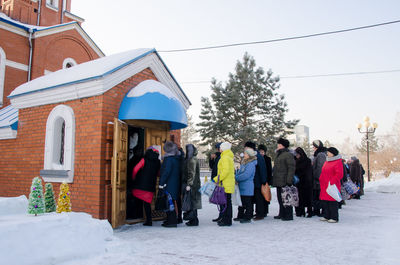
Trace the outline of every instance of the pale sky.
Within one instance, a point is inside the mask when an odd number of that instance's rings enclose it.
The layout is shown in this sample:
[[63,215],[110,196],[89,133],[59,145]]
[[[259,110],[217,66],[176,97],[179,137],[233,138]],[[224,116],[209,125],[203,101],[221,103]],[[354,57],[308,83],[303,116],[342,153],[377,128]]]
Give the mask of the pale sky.
[[[289,1],[256,0],[252,1],[228,0],[177,1],[153,0],[142,1],[122,0],[72,0],[72,13],[86,19],[82,26],[106,55],[138,48],[155,48],[159,51],[274,39],[338,30],[381,23],[400,19],[400,0],[353,0],[319,1],[315,0]],[[233,72],[237,60],[241,59],[246,51],[255,58],[257,65],[282,77],[339,73],[365,72],[400,69],[400,23],[368,29],[305,39],[211,50],[175,53],[160,53],[161,57],[192,102],[189,112],[196,121],[201,109],[200,96],[210,96],[210,83],[190,83],[198,81],[210,81],[213,76],[220,81],[227,81],[229,72]],[[310,126],[310,138],[339,144],[346,136],[358,143],[361,137],[355,126],[366,115],[379,124],[377,135],[390,134],[396,112],[400,112],[400,71],[392,73],[294,79],[282,78],[280,92],[285,94],[289,109],[287,119],[299,118],[300,124]]]

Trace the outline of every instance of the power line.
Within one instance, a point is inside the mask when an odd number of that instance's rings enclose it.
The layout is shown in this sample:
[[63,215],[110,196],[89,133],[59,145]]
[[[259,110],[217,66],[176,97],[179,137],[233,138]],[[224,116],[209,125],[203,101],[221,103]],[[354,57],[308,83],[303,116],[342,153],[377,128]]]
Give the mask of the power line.
[[192,48],[165,50],[157,51],[163,53],[182,52],[193,51],[204,50],[224,48],[237,46],[250,45],[269,43],[276,42],[292,40],[299,39],[314,37],[326,35],[335,34],[353,31],[365,29],[393,24],[400,22],[400,20],[391,21],[377,24],[358,27],[346,29],[333,31],[305,35],[290,37],[275,39],[261,41],[247,42],[227,44],[221,45],[211,46]]
[[[283,76],[279,78],[281,79],[295,79],[308,78],[327,77],[343,76],[356,75],[363,75],[376,74],[389,73],[400,72],[400,69],[393,69],[391,70],[374,71],[364,72],[357,72],[337,73],[323,74],[309,75],[289,76]],[[197,81],[179,82],[182,84],[192,84],[207,83],[211,83],[211,81],[201,80],[203,81]]]

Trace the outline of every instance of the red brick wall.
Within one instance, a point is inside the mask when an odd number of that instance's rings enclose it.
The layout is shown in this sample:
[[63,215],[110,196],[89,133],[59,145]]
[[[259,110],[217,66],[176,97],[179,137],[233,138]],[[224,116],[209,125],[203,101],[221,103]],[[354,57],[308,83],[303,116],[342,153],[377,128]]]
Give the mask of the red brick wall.
[[71,58],[75,60],[78,64],[99,58],[99,57],[91,47],[86,43],[78,32],[74,30],[70,30],[57,34],[38,38],[34,40],[34,46],[32,74],[32,79],[44,75],[44,70],[55,71],[61,69],[64,59]]
[[[73,58],[78,64],[99,58],[97,54],[86,42],[76,30],[70,30],[60,33],[38,38],[33,40],[34,47],[32,61],[31,80],[44,75],[44,70],[54,71],[62,69],[62,64],[65,58]],[[15,62],[27,65],[29,64],[29,47],[28,38],[22,36],[5,30],[0,29],[0,46],[4,51],[6,55],[6,59]],[[28,81],[28,72],[7,66],[6,67],[3,100],[3,106],[9,105],[9,101],[7,97],[16,87]]]
[[[38,2],[34,2],[30,0],[12,0],[10,1],[3,1],[2,7],[2,11],[6,14],[13,19],[24,23],[33,25],[37,25],[37,19],[38,13],[33,10],[38,10]],[[46,1],[42,0],[40,22],[40,26],[49,26],[59,24],[61,23],[62,4],[62,0],[59,0],[58,9],[57,11],[46,6]],[[70,11],[71,4],[71,0],[66,0],[66,10]],[[64,24],[72,20],[64,16],[63,22]]]
[[[70,184],[72,211],[83,211],[91,214],[97,218],[110,218],[111,210],[111,189],[110,162],[106,152],[110,147],[109,142],[106,138],[107,134],[107,123],[112,121],[117,117],[120,105],[126,93],[133,87],[147,79],[156,79],[150,69],[146,69],[136,75],[124,81],[102,95],[83,99],[19,110],[19,123],[17,139],[7,140],[0,140],[0,196],[18,196],[24,193],[28,198],[32,178],[39,175],[40,170],[43,169],[44,159],[45,135],[47,118],[53,108],[60,104],[68,105],[74,110],[76,127],[75,136],[75,161],[74,182]],[[59,183],[53,183],[56,195],[58,197]]]

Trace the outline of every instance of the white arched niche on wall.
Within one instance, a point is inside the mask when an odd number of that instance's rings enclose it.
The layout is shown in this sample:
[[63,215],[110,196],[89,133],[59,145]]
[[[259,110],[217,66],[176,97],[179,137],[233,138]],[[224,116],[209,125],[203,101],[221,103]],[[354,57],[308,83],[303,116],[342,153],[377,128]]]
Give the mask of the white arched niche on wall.
[[74,59],[70,58],[66,58],[66,60],[65,58],[63,62],[63,66],[62,68],[64,69],[72,67],[78,64],[76,62]]
[[4,85],[5,78],[5,74],[6,56],[4,50],[0,47],[0,107],[4,106],[3,105]]
[[66,105],[57,105],[51,112],[48,117],[46,127],[45,145],[44,164],[44,169],[40,171],[41,175],[46,182],[63,182],[72,183],[74,175],[75,136],[75,116],[72,108]]

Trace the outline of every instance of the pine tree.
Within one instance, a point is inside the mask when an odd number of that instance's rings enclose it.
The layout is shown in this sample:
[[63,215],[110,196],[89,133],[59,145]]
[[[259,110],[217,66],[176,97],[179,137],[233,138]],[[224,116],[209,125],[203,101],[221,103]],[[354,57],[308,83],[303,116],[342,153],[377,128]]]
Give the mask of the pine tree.
[[42,183],[41,179],[39,177],[35,177],[32,182],[28,205],[28,214],[35,214],[35,215],[44,213],[45,209],[45,205],[44,200]]
[[56,212],[58,213],[65,212],[71,212],[71,208],[70,197],[69,188],[68,184],[64,182],[60,186],[60,192],[58,200]]
[[[375,135],[371,133],[368,137],[369,147],[369,151],[373,153],[374,152],[376,152],[382,149],[382,145],[379,143],[378,139]],[[361,153],[366,153],[367,151],[367,142],[366,135],[364,135],[361,141],[361,144],[357,146],[357,150]]]
[[278,93],[280,78],[273,76],[273,72],[270,70],[266,72],[260,67],[256,69],[256,62],[249,54],[245,53],[242,61],[238,61],[235,68],[235,73],[230,73],[228,81],[224,85],[213,78],[211,84],[211,100],[208,98],[202,98],[202,106],[200,118],[201,122],[197,124],[203,145],[207,145],[211,148],[216,141],[227,141],[233,144],[232,150],[237,153],[243,149],[243,144],[247,141],[251,140],[256,142],[265,144],[268,148],[269,153],[271,156],[276,148],[276,141],[278,137],[287,135],[294,127],[298,122],[298,120],[285,121],[285,115],[288,110],[284,95]]
[[45,186],[46,190],[45,191],[45,210],[47,213],[56,211],[56,205],[54,195],[53,187],[51,183],[46,183]]

